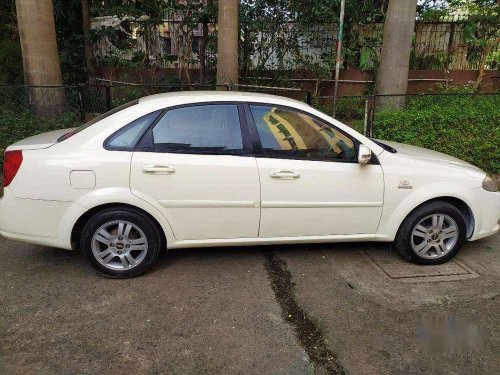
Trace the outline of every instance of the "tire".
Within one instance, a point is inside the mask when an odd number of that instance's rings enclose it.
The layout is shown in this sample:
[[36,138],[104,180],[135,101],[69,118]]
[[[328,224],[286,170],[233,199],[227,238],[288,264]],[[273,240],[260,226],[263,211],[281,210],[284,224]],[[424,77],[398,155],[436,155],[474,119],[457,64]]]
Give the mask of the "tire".
[[397,251],[406,259],[411,262],[424,265],[435,265],[445,263],[456,255],[464,243],[466,234],[466,225],[465,220],[461,213],[456,207],[449,203],[442,201],[432,201],[417,208],[407,216],[401,225],[396,236],[394,244]]
[[156,224],[150,218],[138,211],[127,208],[110,208],[97,213],[88,221],[83,230],[80,240],[80,247],[86,258],[96,270],[106,277],[123,279],[139,276],[143,274],[152,267],[159,255],[162,243],[160,234]]

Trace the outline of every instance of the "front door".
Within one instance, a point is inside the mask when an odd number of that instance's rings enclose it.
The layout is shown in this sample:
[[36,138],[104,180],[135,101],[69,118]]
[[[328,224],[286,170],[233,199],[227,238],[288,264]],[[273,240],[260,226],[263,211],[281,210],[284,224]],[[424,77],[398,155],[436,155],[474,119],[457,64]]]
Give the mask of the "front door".
[[193,105],[169,109],[146,136],[146,144],[150,144],[150,150],[134,152],[131,168],[131,190],[136,194],[143,194],[159,203],[172,228],[175,237],[180,240],[195,240],[257,237],[260,214],[260,189],[258,172],[255,157],[245,156],[245,149],[240,124],[239,108],[237,104],[227,104],[213,104]]
[[261,157],[257,158],[261,184],[261,210],[260,237],[282,237],[360,234],[372,234],[376,232],[382,209],[384,184],[382,168],[376,163],[361,165],[357,163],[357,141],[329,124],[309,114],[296,110],[269,105],[250,105],[249,107],[262,147]]

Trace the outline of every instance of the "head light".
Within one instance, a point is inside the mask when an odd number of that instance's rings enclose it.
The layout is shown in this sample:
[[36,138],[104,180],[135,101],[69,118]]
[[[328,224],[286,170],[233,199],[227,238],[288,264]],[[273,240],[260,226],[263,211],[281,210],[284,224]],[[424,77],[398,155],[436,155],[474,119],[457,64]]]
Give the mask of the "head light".
[[487,174],[483,181],[482,185],[483,189],[484,189],[491,192],[498,192],[498,180],[492,176],[488,175]]

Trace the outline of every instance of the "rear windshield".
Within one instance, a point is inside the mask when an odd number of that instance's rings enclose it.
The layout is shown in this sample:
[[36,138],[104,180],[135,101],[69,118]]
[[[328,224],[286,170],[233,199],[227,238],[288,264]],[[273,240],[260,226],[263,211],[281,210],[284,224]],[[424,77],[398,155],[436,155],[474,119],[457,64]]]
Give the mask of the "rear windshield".
[[58,139],[57,142],[63,141],[80,132],[90,126],[120,111],[139,103],[139,99],[132,101],[128,102],[109,111],[98,116],[86,123],[77,128],[72,131],[65,134]]

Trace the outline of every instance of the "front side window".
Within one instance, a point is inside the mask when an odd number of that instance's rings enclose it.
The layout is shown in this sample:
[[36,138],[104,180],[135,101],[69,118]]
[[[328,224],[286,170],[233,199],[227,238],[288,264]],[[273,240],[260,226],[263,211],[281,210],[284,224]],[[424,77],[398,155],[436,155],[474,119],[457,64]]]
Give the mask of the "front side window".
[[232,104],[208,104],[171,109],[160,119],[153,129],[153,138],[155,151],[170,152],[203,153],[243,153],[243,146],[238,107]]
[[250,108],[262,146],[264,155],[290,157],[305,159],[356,162],[356,149],[354,143],[350,138],[328,124],[304,113],[283,108],[263,105],[251,105]]

